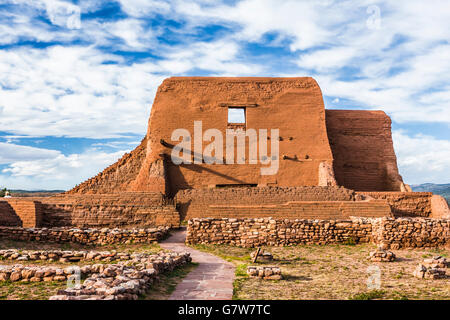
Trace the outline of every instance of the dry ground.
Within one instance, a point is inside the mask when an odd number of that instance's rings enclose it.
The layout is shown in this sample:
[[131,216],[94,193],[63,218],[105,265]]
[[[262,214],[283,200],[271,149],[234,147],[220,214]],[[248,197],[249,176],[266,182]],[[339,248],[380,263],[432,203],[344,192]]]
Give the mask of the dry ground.
[[[237,265],[234,299],[450,299],[450,278],[439,280],[426,280],[414,278],[412,274],[415,267],[425,258],[440,255],[450,257],[450,249],[434,249],[394,250],[398,260],[390,263],[373,263],[367,260],[370,251],[375,249],[375,245],[365,244],[359,245],[329,245],[325,246],[311,245],[304,245],[289,247],[264,247],[274,255],[275,260],[267,263],[256,263],[256,265],[273,265],[281,268],[284,279],[269,281],[249,278],[246,274],[246,267],[251,263],[249,255],[252,249],[240,248],[218,245],[196,245],[195,248],[215,254]],[[381,287],[377,290],[369,290],[366,285],[369,277],[367,270],[368,266],[379,266],[381,274]]]

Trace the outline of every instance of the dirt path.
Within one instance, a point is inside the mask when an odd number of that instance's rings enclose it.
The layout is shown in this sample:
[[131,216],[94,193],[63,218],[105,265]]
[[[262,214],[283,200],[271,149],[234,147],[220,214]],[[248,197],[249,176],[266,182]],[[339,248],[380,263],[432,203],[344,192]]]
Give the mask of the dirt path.
[[186,229],[182,228],[171,236],[160,244],[162,248],[178,252],[189,252],[194,262],[199,263],[198,267],[188,274],[176,288],[168,300],[228,300],[232,298],[233,291],[234,271],[234,265],[216,256],[196,250],[185,245]]

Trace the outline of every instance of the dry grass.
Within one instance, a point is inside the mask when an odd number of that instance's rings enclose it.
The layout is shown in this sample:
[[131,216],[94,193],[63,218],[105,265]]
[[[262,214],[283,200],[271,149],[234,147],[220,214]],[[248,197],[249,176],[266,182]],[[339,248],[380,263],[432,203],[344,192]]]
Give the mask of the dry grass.
[[83,251],[87,250],[98,251],[108,251],[115,250],[119,252],[135,252],[156,253],[163,250],[158,243],[146,244],[119,244],[97,245],[87,245],[75,243],[54,243],[46,242],[24,241],[0,240],[0,249],[7,249],[30,250],[66,250]]
[[[425,250],[401,250],[393,251],[399,260],[389,263],[373,263],[367,260],[369,252],[375,249],[374,245],[366,244],[359,245],[331,245],[325,246],[311,245],[288,247],[264,247],[274,255],[275,261],[265,263],[281,267],[284,279],[268,281],[248,278],[245,272],[246,266],[251,262],[249,255],[251,250],[242,248],[208,245],[194,246],[198,249],[209,252],[225,258],[237,265],[234,299],[241,299],[370,299],[450,299],[450,278],[439,280],[425,280],[414,278],[411,274],[417,265],[423,258],[438,255],[450,256],[449,250],[439,250],[435,249]],[[381,273],[381,287],[377,290],[369,290],[366,285],[369,277],[367,270],[368,266],[379,266]]]
[[8,281],[4,282],[0,282],[0,300],[47,300],[51,296],[56,294],[59,289],[65,288],[67,282],[13,282]]

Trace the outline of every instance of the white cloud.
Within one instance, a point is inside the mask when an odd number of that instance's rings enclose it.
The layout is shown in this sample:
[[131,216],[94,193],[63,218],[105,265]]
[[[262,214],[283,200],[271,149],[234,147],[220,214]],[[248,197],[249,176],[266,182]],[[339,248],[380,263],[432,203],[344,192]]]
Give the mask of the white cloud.
[[20,161],[24,159],[35,160],[41,161],[42,160],[46,160],[54,158],[60,154],[60,152],[55,150],[44,149],[27,146],[18,145],[9,143],[0,142],[0,164],[6,164],[17,161]]
[[11,51],[0,51],[0,72],[3,76],[0,80],[0,106],[2,110],[0,121],[0,130],[18,134],[41,136],[45,135],[99,138],[112,137],[128,133],[144,134],[146,130],[146,121],[141,121],[148,117],[152,100],[157,86],[165,76],[155,75],[151,72],[162,69],[150,63],[133,64],[128,66],[121,64],[102,64],[108,61],[121,61],[119,57],[105,54],[89,47],[67,47],[55,46],[47,49],[23,49]]
[[259,65],[239,60],[239,46],[234,42],[226,39],[212,42],[198,42],[182,47],[177,47],[168,49],[164,60],[158,63],[164,70],[170,70],[174,73],[183,73],[195,68],[217,73],[222,76],[254,75],[259,73],[263,67]]
[[[94,149],[92,149],[80,154],[64,155],[58,152],[52,153],[50,157],[39,159],[31,154],[28,158],[24,153],[22,158],[26,158],[31,160],[15,161],[8,166],[0,177],[0,185],[13,189],[17,188],[36,189],[69,189],[83,181],[95,175],[106,167],[118,160],[126,151],[119,151],[112,153],[99,152]],[[33,148],[35,155],[45,151],[41,151],[37,148]]]
[[405,182],[409,184],[418,184],[427,182],[442,183],[448,183],[450,180],[450,162],[447,160],[450,159],[450,141],[446,140],[440,140],[433,137],[419,134],[412,137],[407,135],[401,131],[394,131],[393,134],[394,147],[398,158],[398,164],[400,172]]
[[123,10],[129,15],[135,17],[143,17],[147,16],[151,14],[160,13],[166,13],[170,12],[170,8],[171,8],[170,4],[166,1],[150,0],[118,0]]

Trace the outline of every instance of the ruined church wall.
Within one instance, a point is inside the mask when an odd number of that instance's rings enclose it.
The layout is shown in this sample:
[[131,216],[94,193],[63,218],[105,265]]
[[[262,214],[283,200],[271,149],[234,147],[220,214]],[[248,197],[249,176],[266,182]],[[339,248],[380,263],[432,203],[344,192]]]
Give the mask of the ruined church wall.
[[[333,160],[328,141],[325,123],[325,113],[321,91],[314,79],[310,78],[170,78],[165,80],[158,89],[151,112],[147,136],[148,142],[146,163],[136,180],[135,184],[151,191],[160,188],[161,180],[159,176],[153,177],[149,173],[149,165],[165,154],[167,159],[166,174],[171,194],[175,194],[179,189],[198,188],[224,184],[252,184],[285,186],[318,185],[319,179],[318,175],[320,162]],[[281,138],[279,142],[280,156],[297,157],[298,160],[280,160],[280,166],[277,174],[272,176],[262,176],[260,172],[261,164],[249,164],[247,155],[247,165],[229,164],[194,164],[174,165],[170,163],[171,148],[161,144],[161,139],[170,144],[175,145],[180,141],[171,141],[172,131],[181,128],[187,129],[193,136],[194,128],[194,121],[202,121],[203,132],[212,128],[217,129],[224,134],[228,126],[228,106],[240,106],[246,108],[246,128],[259,129],[268,129],[270,137],[270,129],[279,129]],[[270,150],[270,139],[267,141]],[[203,147],[209,144],[204,142]]]
[[391,119],[382,111],[342,110],[326,110],[326,123],[328,136],[334,159],[333,166],[336,180],[339,185],[358,191],[400,191],[402,179],[399,174],[391,134]]
[[286,246],[304,244],[317,244],[321,245],[337,243],[349,243],[354,244],[372,242],[392,249],[407,248],[440,247],[450,247],[450,219],[402,218],[378,218],[374,219],[362,218],[354,218],[346,220],[290,219],[258,218],[244,218],[240,219],[232,218],[203,218],[189,220],[186,242],[190,244],[226,244],[244,247],[269,246]]
[[130,185],[136,178],[146,157],[147,149],[147,140],[145,137],[139,146],[129,153],[125,153],[118,161],[111,165],[95,176],[66,192],[66,194],[102,194],[119,193],[127,191],[132,191]]

